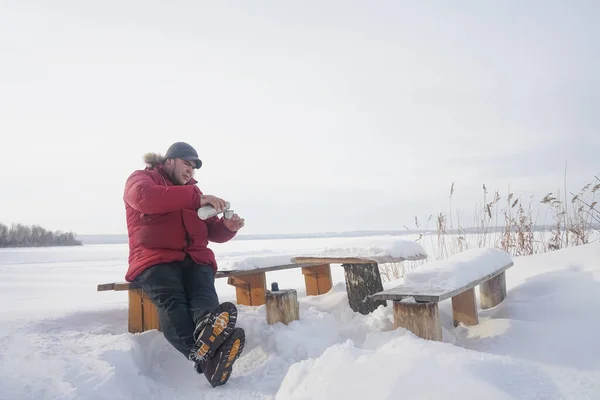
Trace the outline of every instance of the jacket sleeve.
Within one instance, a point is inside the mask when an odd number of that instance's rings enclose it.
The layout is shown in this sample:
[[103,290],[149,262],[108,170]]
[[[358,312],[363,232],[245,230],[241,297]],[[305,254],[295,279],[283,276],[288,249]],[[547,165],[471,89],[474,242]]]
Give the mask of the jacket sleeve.
[[223,243],[228,241],[232,239],[237,233],[230,230],[223,224],[223,219],[216,216],[210,218],[205,221],[207,226],[208,234],[208,240],[214,242],[219,243]]
[[198,209],[200,205],[200,195],[193,185],[173,186],[164,186],[156,184],[149,175],[141,171],[135,171],[128,179],[125,186],[124,201],[133,208],[144,214],[158,214],[171,212],[183,209]]

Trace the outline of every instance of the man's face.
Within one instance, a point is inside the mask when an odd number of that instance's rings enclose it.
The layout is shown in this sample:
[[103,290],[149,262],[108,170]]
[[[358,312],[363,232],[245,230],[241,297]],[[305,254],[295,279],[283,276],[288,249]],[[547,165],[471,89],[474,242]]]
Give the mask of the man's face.
[[194,175],[194,166],[195,166],[193,161],[188,161],[176,158],[177,159],[170,159],[165,162],[165,169],[173,182],[178,185],[185,185],[191,180]]

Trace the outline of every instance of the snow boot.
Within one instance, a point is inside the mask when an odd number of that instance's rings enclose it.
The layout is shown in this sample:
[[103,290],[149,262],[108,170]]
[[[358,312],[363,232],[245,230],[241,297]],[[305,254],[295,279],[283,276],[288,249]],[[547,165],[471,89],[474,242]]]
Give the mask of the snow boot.
[[219,348],[233,332],[237,319],[237,308],[233,303],[225,302],[218,306],[201,321],[198,323],[194,333],[195,344],[190,353],[189,359],[200,364],[213,357]]
[[239,358],[244,348],[245,342],[245,331],[241,328],[235,328],[223,345],[219,348],[213,358],[208,359],[199,365],[207,379],[213,388],[219,386],[224,385],[229,379],[231,375],[234,362]]

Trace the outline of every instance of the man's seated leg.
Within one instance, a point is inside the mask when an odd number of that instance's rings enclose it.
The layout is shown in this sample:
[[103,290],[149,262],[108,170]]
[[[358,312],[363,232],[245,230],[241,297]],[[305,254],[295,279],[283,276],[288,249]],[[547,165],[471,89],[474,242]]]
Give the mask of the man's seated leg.
[[[199,361],[212,357],[219,346],[231,334],[237,319],[237,308],[231,303],[220,304],[214,284],[215,280],[213,267],[197,264],[187,257],[182,268],[183,279],[191,314],[196,325],[194,336],[196,343],[192,359]],[[206,326],[211,327],[202,335],[203,331]]]
[[182,269],[183,279],[183,283],[186,291],[191,313],[195,323],[198,324],[206,315],[214,310],[219,304],[219,299],[215,287],[215,278],[213,268],[207,265],[200,265],[195,263],[190,259],[186,259],[185,264]]
[[135,278],[134,283],[145,291],[157,308],[162,331],[166,339],[180,352],[187,358],[194,345],[193,333],[195,328],[195,324],[190,312],[184,287],[181,262],[154,265]]
[[192,313],[197,323],[196,333],[194,335],[196,339],[195,354],[192,358],[197,362],[196,368],[199,373],[203,373],[213,387],[225,384],[228,380],[231,374],[233,363],[241,356],[245,343],[245,334],[243,329],[235,327],[237,319],[237,308],[233,303],[227,302],[219,304],[218,296],[214,286],[214,272],[210,266],[200,265],[190,262],[183,271],[185,284]]

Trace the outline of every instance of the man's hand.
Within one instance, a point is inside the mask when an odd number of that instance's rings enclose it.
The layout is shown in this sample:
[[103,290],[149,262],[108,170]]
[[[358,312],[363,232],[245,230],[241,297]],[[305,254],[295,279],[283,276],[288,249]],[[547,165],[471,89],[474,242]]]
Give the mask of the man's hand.
[[239,217],[238,214],[234,214],[232,218],[231,219],[227,219],[223,218],[223,223],[230,231],[235,232],[236,232],[244,226],[244,219]]
[[224,210],[226,206],[226,201],[222,199],[212,195],[202,195],[200,199],[200,207],[202,207],[206,205],[210,205],[215,208],[218,212],[220,212]]

